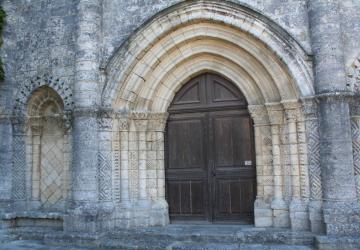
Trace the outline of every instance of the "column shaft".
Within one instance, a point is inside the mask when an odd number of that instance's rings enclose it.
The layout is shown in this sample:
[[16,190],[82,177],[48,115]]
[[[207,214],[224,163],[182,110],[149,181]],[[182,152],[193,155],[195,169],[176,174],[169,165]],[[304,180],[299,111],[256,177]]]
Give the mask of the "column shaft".
[[322,180],[324,207],[324,217],[328,234],[348,235],[353,234],[357,234],[360,229],[360,224],[355,225],[351,215],[355,211],[360,211],[356,207],[350,204],[355,204],[356,199],[355,184],[353,165],[351,132],[349,108],[349,91],[346,85],[346,78],[343,48],[343,42],[339,1],[310,0],[308,4],[309,17],[310,21],[311,40],[315,61],[315,83],[316,93],[319,100],[320,122],[320,161]]

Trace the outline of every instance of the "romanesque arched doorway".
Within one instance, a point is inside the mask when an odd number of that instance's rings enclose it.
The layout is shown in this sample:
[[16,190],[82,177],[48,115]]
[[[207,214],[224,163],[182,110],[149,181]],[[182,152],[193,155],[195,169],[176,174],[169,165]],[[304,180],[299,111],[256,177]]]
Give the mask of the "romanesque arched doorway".
[[169,207],[170,220],[203,220],[212,222],[219,221],[234,221],[248,223],[253,221],[253,207],[256,191],[256,179],[254,146],[252,122],[248,111],[245,97],[232,83],[218,75],[207,73],[193,78],[178,91],[168,110],[169,114],[166,130],[166,175],[166,194]]

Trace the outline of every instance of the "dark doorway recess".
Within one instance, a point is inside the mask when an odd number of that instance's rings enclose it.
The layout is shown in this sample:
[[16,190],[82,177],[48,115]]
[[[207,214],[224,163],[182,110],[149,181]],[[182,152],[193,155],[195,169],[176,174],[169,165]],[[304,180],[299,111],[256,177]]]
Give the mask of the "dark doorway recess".
[[168,110],[169,118],[167,123],[165,139],[166,183],[166,196],[169,206],[169,214],[172,221],[188,221],[253,223],[253,207],[256,194],[256,176],[253,129],[252,121],[248,113],[246,100],[242,93],[232,83],[218,75],[207,73],[199,76],[191,80],[179,90]]

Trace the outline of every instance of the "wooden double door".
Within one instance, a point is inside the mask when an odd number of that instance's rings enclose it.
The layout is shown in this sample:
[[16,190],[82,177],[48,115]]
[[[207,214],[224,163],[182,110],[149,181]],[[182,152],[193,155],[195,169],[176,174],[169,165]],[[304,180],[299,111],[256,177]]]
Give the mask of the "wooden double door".
[[242,94],[232,83],[221,77],[213,74],[203,74],[191,80],[177,93],[168,111],[170,113],[167,125],[165,138],[166,184],[166,196],[169,206],[169,213],[171,221],[197,220],[195,221],[253,223],[253,206],[256,193],[256,179],[253,132],[252,122],[248,113],[246,100]]

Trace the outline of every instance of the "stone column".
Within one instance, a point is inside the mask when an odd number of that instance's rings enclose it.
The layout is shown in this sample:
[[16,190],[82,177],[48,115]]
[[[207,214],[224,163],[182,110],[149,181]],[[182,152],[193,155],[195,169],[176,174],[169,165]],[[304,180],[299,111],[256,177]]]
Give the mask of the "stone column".
[[341,19],[339,11],[339,1],[310,0],[308,3],[312,47],[315,58],[315,81],[316,93],[319,100],[320,122],[320,164],[321,168],[324,205],[324,220],[326,224],[326,230],[327,234],[345,235],[356,234],[360,231],[359,215],[360,211],[355,204],[356,199],[355,184],[353,165],[351,132],[349,108],[349,92],[346,85],[346,79],[342,37]]
[[271,152],[272,147],[271,140],[271,134],[268,116],[265,106],[261,105],[250,105],[248,109],[254,122],[255,143],[256,159],[257,185],[257,194],[254,206],[255,227],[269,227],[273,226],[273,212],[271,208],[271,201],[274,195],[274,191],[273,168],[271,162],[272,157]]
[[126,119],[120,119],[119,122],[120,144],[120,169],[121,167],[120,174],[120,183],[121,189],[120,187],[121,192],[120,197],[121,206],[125,208],[129,208],[131,206],[130,202],[129,185],[129,134],[129,121]]
[[32,152],[28,152],[31,154],[31,179],[30,177],[31,185],[31,193],[32,191],[31,197],[32,203],[35,204],[34,207],[40,207],[40,194],[41,178],[40,174],[41,154],[41,136],[43,128],[42,124],[38,124],[40,123],[39,121],[35,122],[31,121],[31,146]]
[[72,183],[72,206],[68,216],[65,220],[65,230],[76,231],[83,231],[92,232],[97,230],[97,225],[96,220],[98,211],[97,207],[99,194],[98,193],[98,132],[97,111],[98,101],[100,98],[98,89],[100,80],[99,61],[100,36],[102,7],[101,0],[80,0],[78,4],[78,16],[76,50],[74,95],[75,106],[73,114],[73,163],[72,170],[73,174]]
[[291,194],[292,196],[289,208],[290,214],[291,229],[295,230],[305,230],[309,229],[309,222],[307,208],[307,204],[301,197],[300,164],[298,142],[298,128],[297,124],[300,119],[300,104],[296,101],[291,101],[289,102],[283,102],[284,107],[286,116],[288,131],[288,142],[290,161],[291,189],[292,193]]
[[284,174],[282,162],[281,160],[282,158],[280,146],[280,125],[283,124],[283,120],[284,112],[281,104],[267,104],[266,106],[269,116],[271,126],[272,144],[272,149],[274,184],[274,198],[271,204],[271,208],[273,209],[273,219],[274,227],[290,227],[289,210],[288,205],[285,201],[283,196],[284,184]]
[[316,100],[312,99],[307,99],[303,101],[303,112],[305,117],[306,135],[308,157],[309,173],[310,195],[309,210],[310,228],[312,232],[317,233],[323,233],[324,231],[323,215],[322,210],[322,187],[321,178],[320,155],[320,142],[318,114],[318,108]]
[[155,201],[152,205],[152,211],[150,215],[150,224],[154,226],[163,226],[169,224],[168,204],[165,198],[165,156],[164,133],[168,116],[168,113],[154,113],[150,115],[150,125],[152,131],[154,131],[154,140],[155,160],[156,168],[155,166],[156,175],[156,179],[154,184],[156,188],[157,194],[156,192],[157,197]]
[[138,157],[139,171],[138,175],[139,181],[139,187],[138,185],[139,190],[138,203],[140,207],[147,208],[149,205],[148,197],[147,192],[147,150],[146,139],[147,123],[148,123],[147,119],[141,120],[143,119],[137,119],[136,121],[135,119],[135,124],[138,136]]

